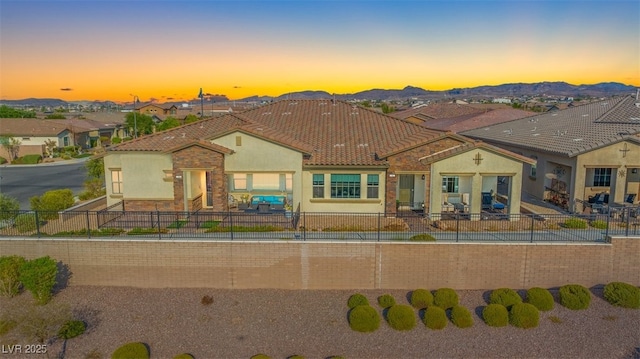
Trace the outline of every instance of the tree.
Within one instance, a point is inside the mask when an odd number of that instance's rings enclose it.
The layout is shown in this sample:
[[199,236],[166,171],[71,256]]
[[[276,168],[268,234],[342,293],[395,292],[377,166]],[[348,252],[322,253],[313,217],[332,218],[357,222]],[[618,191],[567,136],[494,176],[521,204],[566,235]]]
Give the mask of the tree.
[[19,273],[19,278],[25,289],[29,290],[38,304],[46,304],[52,296],[52,292],[56,282],[56,278],[58,270],[56,261],[47,256],[27,261],[21,266]]
[[156,126],[157,131],[162,131],[177,127],[181,125],[179,121],[176,119],[172,117],[167,117],[166,119]]
[[186,124],[195,122],[200,120],[200,118],[192,114],[190,114],[186,116],[184,122]]
[[5,105],[1,105],[0,108],[0,118],[35,118],[37,114],[33,111],[28,111],[16,109],[10,107]]
[[154,125],[153,118],[150,116],[145,114],[135,113],[131,112],[126,115],[126,122],[127,127],[131,130],[132,134],[137,127],[137,135],[145,134],[149,134],[153,133]]
[[14,198],[1,193],[0,194],[0,220],[5,220],[13,218],[17,215],[20,208],[18,200]]
[[2,146],[8,153],[10,157],[10,162],[15,160],[18,157],[20,145],[21,145],[21,141],[9,135],[10,136],[0,136],[0,143]]
[[58,190],[53,190],[45,192],[41,197],[35,196],[30,198],[31,209],[35,211],[42,211],[40,218],[44,220],[54,219],[58,218],[58,212],[68,208],[74,205],[75,201],[73,192],[69,189],[60,189]]
[[394,107],[389,105],[385,103],[384,102],[381,106],[382,112],[385,114],[387,114],[395,111],[395,109]]
[[53,158],[54,152],[54,151],[58,146],[58,142],[52,139],[49,139],[44,142],[46,153],[49,158]]
[[89,178],[96,179],[104,179],[104,160],[102,156],[97,158],[93,158],[87,161],[85,164]]

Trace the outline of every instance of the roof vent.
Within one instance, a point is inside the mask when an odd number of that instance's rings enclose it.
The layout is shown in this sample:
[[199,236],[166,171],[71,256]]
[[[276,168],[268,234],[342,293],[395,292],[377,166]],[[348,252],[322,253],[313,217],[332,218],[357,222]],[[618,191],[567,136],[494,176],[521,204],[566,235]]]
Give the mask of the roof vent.
[[583,114],[582,117],[587,117],[590,115],[588,114]]
[[271,112],[265,112],[261,115],[271,115]]
[[583,140],[583,138],[574,138],[573,140],[574,142],[578,142]]
[[628,119],[631,121],[634,122],[640,122],[640,118],[636,117],[632,117]]
[[291,115],[291,112],[283,112],[282,114],[283,116],[286,115]]
[[332,113],[330,112],[323,112],[322,115],[324,116],[329,115]]
[[343,143],[339,144],[335,144],[334,147],[345,147],[345,144]]
[[362,144],[358,144],[358,147],[368,147],[368,143],[360,143]]
[[288,104],[290,105],[296,105],[299,103],[295,102],[291,102],[291,103]]
[[536,137],[540,135],[539,133],[535,133],[531,135],[534,137]]

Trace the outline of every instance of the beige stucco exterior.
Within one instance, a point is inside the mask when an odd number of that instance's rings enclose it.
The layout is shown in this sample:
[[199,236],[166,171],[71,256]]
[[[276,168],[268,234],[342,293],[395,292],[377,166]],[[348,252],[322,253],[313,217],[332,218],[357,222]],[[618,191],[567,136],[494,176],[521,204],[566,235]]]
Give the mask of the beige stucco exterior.
[[[461,197],[463,193],[469,193],[469,213],[480,213],[482,208],[482,192],[497,192],[497,186],[498,176],[509,177],[509,185],[507,207],[507,214],[520,214],[520,198],[522,178],[522,162],[493,151],[478,148],[445,159],[432,164],[431,175],[431,189],[430,208],[432,213],[439,213],[443,212],[442,203],[443,194],[442,179],[446,176],[459,176],[459,193],[449,193],[447,197]],[[473,160],[480,157],[482,160]]]
[[[384,189],[386,185],[385,178],[385,172],[378,169],[356,169],[350,170],[322,168],[324,169],[310,169],[303,172],[303,196],[304,200],[301,207],[304,211],[313,212],[339,212],[362,213],[385,213],[385,193]],[[361,181],[360,198],[331,198],[331,174],[356,174],[360,175]],[[367,198],[367,174],[377,174],[379,179],[378,192],[378,198]],[[313,174],[322,174],[324,178],[324,198],[313,198]]]

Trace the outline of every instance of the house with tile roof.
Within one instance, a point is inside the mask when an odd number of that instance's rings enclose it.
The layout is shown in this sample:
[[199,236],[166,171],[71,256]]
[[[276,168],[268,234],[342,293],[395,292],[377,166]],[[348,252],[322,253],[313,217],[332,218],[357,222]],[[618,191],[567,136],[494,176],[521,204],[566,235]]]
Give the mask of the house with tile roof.
[[[48,141],[54,141],[61,147],[75,145],[73,135],[66,125],[53,120],[46,120],[30,118],[0,118],[0,136],[7,137],[12,137],[20,141],[20,146],[18,156],[19,157],[31,154],[45,155],[45,143]],[[9,155],[4,148],[0,146],[0,156],[8,159]]]
[[538,198],[550,201],[569,211],[582,212],[588,209],[589,199],[600,193],[609,194],[608,199],[610,205],[628,203],[631,198],[637,205],[640,192],[640,101],[637,96],[622,96],[502,123],[487,126],[463,132],[460,134],[487,142],[505,149],[536,160],[536,164],[527,165],[526,174],[523,179],[522,190]]
[[247,196],[268,195],[284,196],[293,207],[308,212],[345,212],[394,214],[400,209],[424,211],[429,216],[451,209],[445,202],[457,203],[456,209],[478,214],[482,208],[482,192],[496,191],[498,176],[507,176],[513,179],[506,211],[519,214],[523,163],[532,164],[532,160],[491,145],[448,132],[434,130],[345,102],[333,100],[302,100],[286,99],[239,113],[229,113],[138,138],[110,148],[104,156],[108,205],[122,201],[126,210],[194,211],[198,210],[229,211],[229,196],[239,199]]

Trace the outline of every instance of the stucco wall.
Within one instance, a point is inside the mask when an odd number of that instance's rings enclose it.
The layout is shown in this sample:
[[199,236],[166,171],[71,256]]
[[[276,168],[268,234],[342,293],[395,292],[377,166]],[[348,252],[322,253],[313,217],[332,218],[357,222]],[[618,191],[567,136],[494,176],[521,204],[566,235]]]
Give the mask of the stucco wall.
[[[339,212],[362,213],[384,213],[385,209],[385,191],[384,191],[386,180],[384,171],[356,169],[352,170],[334,170],[324,169],[322,170],[312,170],[303,172],[303,197],[305,200],[302,205],[303,211],[312,212]],[[361,178],[361,198],[331,198],[331,174],[360,174]],[[378,174],[379,181],[378,192],[378,198],[367,198],[367,174]],[[313,198],[313,174],[324,174],[324,198]]]
[[68,266],[71,273],[70,285],[128,286],[161,288],[172,287],[322,289],[403,289],[451,287],[455,289],[492,289],[502,287],[518,289],[537,286],[549,288],[574,283],[591,286],[618,280],[640,286],[640,237],[625,238],[614,237],[610,244],[580,243],[460,243],[288,242],[246,242],[142,240],[122,240],[10,239],[0,239],[0,254],[5,255],[20,255],[29,259],[48,255]]

